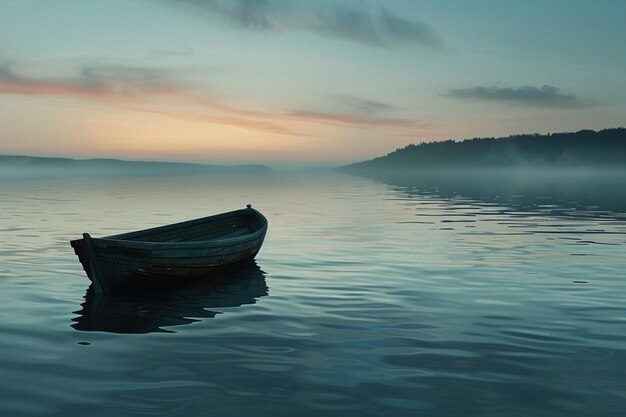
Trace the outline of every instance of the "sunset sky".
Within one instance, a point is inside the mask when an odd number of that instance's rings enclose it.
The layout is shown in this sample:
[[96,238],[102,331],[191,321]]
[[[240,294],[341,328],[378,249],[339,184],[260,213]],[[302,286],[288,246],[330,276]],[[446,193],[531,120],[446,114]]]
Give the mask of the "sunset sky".
[[325,0],[307,1],[285,0],[0,0],[0,154],[15,154],[133,159],[186,160],[211,163],[266,163],[272,165],[336,165],[382,155],[406,144],[438,139],[623,127],[626,117],[626,1],[540,0],[431,0]]

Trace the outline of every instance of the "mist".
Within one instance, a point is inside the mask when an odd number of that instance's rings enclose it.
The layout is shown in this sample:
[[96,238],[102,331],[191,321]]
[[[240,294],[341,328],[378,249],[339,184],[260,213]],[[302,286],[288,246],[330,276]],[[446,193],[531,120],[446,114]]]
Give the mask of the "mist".
[[415,170],[405,169],[371,170],[367,172],[359,172],[358,176],[370,178],[405,190],[408,195],[431,195],[449,199],[466,198],[481,202],[502,204],[524,210],[531,210],[535,207],[550,205],[566,210],[604,210],[618,213],[626,211],[626,196],[623,192],[626,187],[626,169],[618,167],[576,168],[533,168],[515,167],[513,168],[484,168],[462,169],[458,168],[446,169],[439,168]]

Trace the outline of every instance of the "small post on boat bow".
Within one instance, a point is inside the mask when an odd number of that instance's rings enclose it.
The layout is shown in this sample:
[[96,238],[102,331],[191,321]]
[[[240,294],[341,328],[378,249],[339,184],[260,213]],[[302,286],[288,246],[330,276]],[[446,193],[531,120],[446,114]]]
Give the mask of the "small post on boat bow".
[[94,285],[95,289],[97,293],[108,292],[108,287],[105,283],[102,278],[103,278],[101,273],[94,249],[92,239],[89,233],[83,233],[83,237],[87,251],[88,256],[91,275],[90,277]]
[[251,210],[252,206],[251,204],[247,204],[246,206],[249,210],[250,208]]

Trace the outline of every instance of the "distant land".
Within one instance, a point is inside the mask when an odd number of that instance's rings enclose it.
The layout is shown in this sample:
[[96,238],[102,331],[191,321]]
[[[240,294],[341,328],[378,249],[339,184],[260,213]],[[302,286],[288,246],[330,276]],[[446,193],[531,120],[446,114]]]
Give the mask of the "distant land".
[[622,213],[626,207],[626,195],[623,191],[626,187],[626,128],[615,128],[598,131],[587,130],[571,133],[517,135],[500,138],[479,138],[460,141],[434,142],[407,146],[382,157],[341,167],[337,169],[353,175],[370,178],[391,185],[410,196],[419,195],[432,195],[447,198],[462,198],[512,207],[522,212],[533,211],[543,204],[559,204],[554,212],[568,213],[579,210],[607,210]]
[[569,133],[537,134],[526,134],[497,138],[476,138],[459,141],[450,140],[409,145],[383,156],[370,160],[339,167],[340,171],[362,175],[412,173],[437,170],[466,172],[489,169],[510,170],[530,169],[540,171],[557,169],[562,170],[595,168],[594,169],[626,169],[626,128],[621,127],[597,131],[585,130]]
[[129,161],[113,159],[78,159],[47,157],[19,156],[10,155],[0,155],[0,177],[38,177],[109,176],[157,176],[219,174],[258,174],[273,171],[270,167],[263,165],[209,165],[194,163],[143,161]]

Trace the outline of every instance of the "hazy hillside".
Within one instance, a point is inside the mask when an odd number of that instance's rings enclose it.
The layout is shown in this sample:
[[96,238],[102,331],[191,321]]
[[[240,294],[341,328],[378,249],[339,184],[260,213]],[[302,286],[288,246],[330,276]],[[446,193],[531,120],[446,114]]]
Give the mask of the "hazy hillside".
[[375,159],[340,167],[344,171],[358,173],[393,171],[418,171],[426,169],[430,170],[440,168],[447,170],[460,169],[464,171],[485,168],[529,168],[540,169],[563,168],[626,168],[626,128],[615,128],[598,131],[586,130],[573,133],[562,133],[542,135],[538,134],[518,135],[500,138],[475,138],[457,142],[452,140],[411,145]]
[[239,165],[235,166],[207,165],[190,163],[128,161],[109,159],[92,159],[80,160],[65,158],[59,158],[20,156],[0,155],[0,177],[34,177],[51,176],[56,177],[61,176],[65,177],[82,176],[151,176],[174,175],[191,175],[237,173],[246,173],[255,174],[268,172],[272,169],[263,165]]

